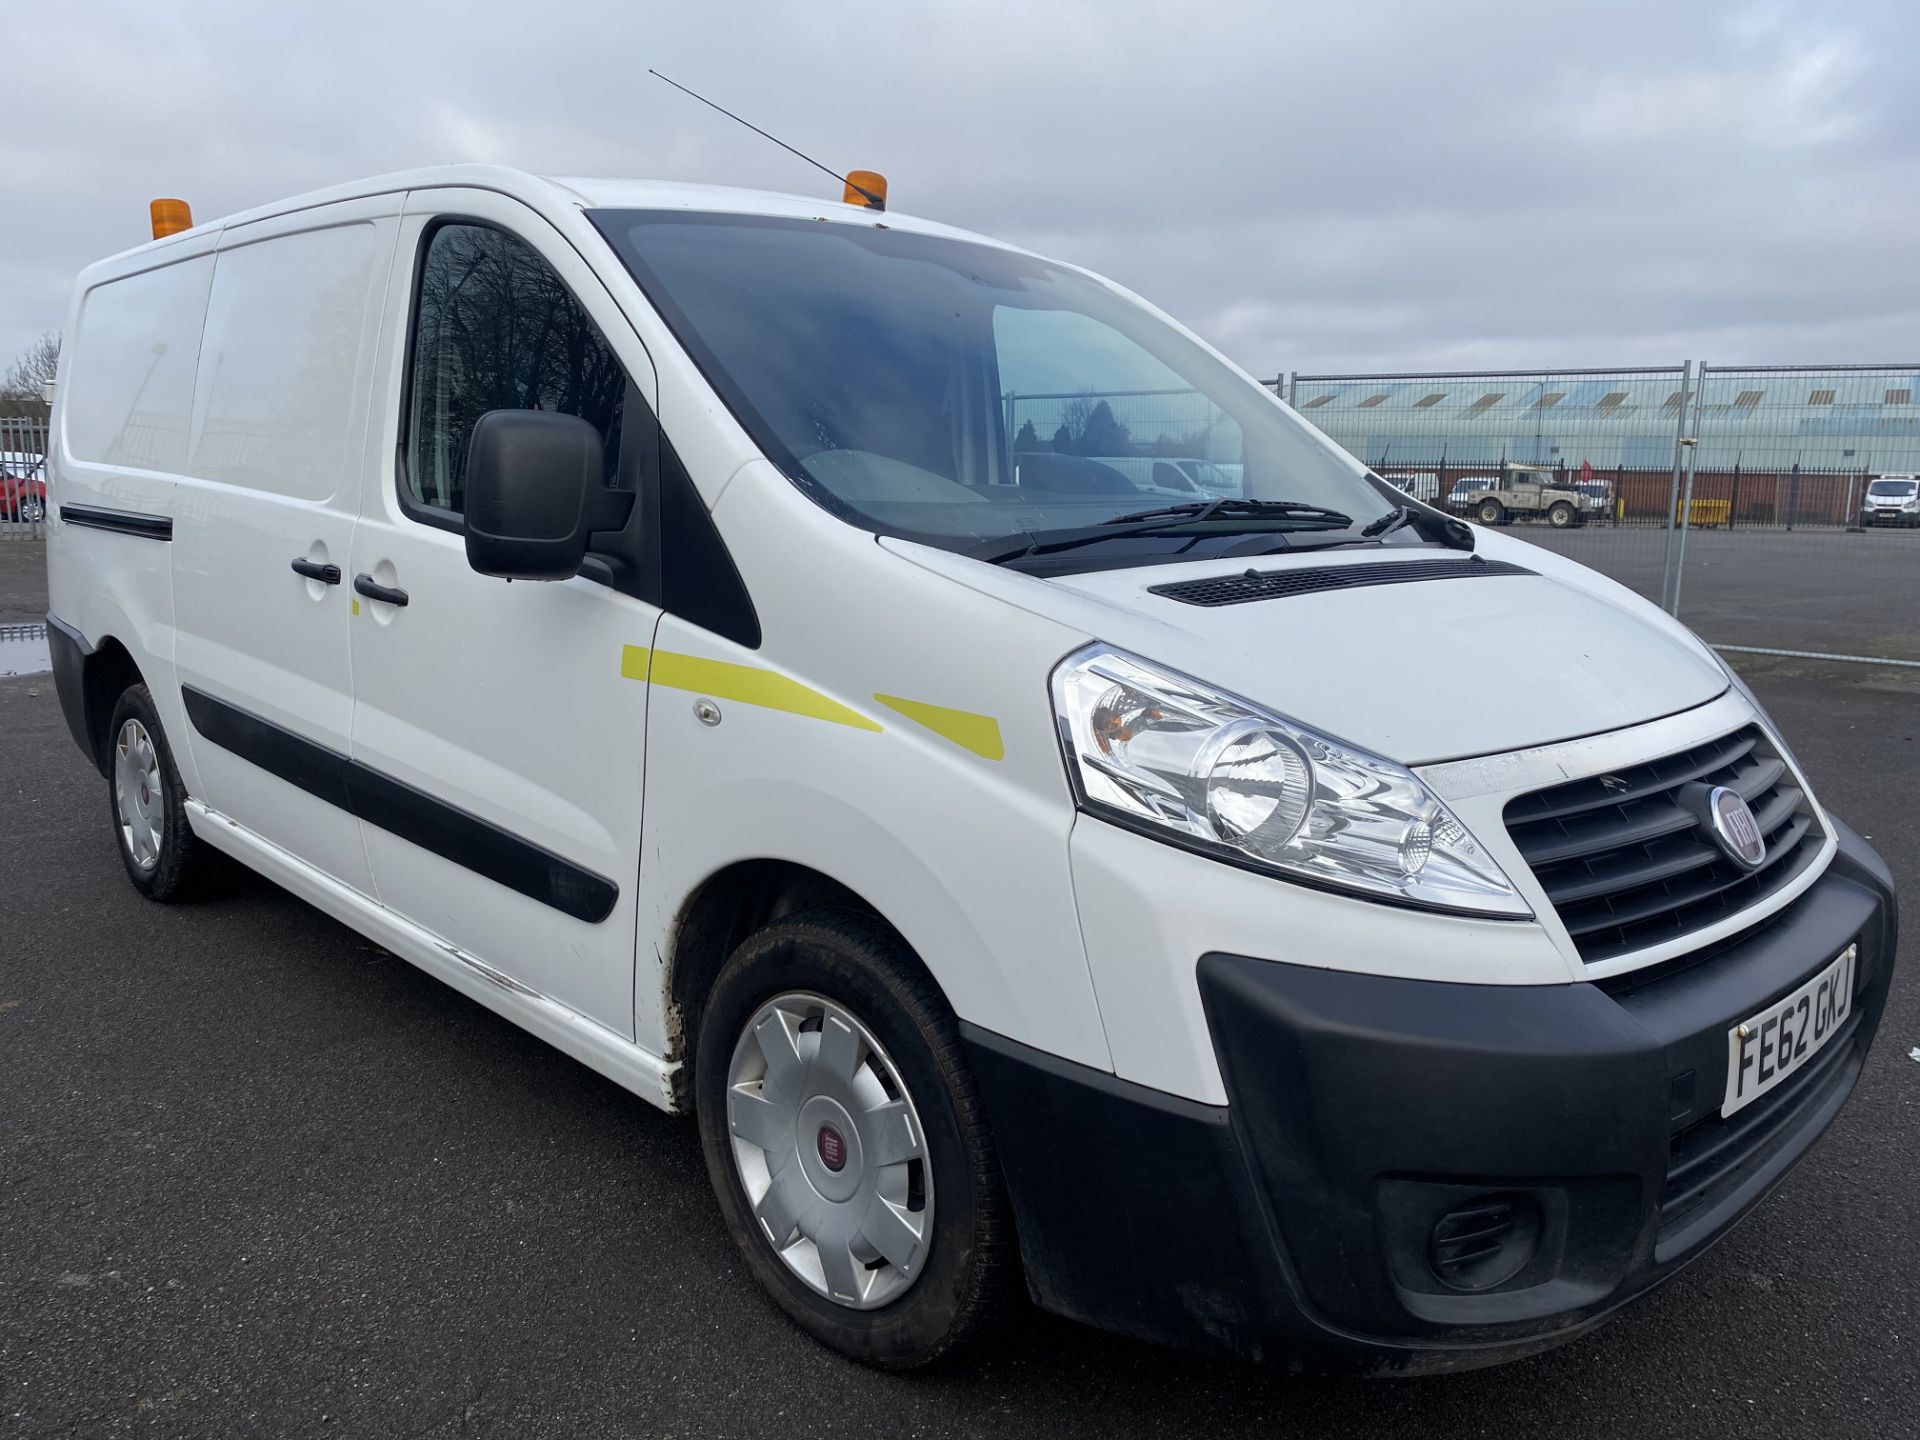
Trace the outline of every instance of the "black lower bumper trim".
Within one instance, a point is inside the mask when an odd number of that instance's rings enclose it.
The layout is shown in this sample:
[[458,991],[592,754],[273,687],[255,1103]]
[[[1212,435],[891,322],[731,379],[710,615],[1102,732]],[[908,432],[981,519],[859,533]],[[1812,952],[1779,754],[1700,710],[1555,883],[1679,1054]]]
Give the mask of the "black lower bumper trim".
[[100,762],[87,726],[85,695],[85,662],[95,649],[80,631],[50,613],[47,617],[50,660],[63,717],[75,742],[97,766]]
[[[1461,1368],[1517,1357],[1570,1339],[1673,1273],[1727,1231],[1808,1151],[1851,1093],[1886,1001],[1897,930],[1891,880],[1878,855],[1842,826],[1839,853],[1826,873],[1792,905],[1700,963],[1616,994],[1595,985],[1477,986],[1384,978],[1225,955],[1203,956],[1197,973],[1230,1103],[1218,1108],[1178,1100],[963,1026],[1006,1172],[1031,1289],[1042,1306],[1133,1336],[1323,1369],[1401,1371]],[[1850,943],[1859,944],[1852,1023],[1822,1059],[1729,1121],[1720,1120],[1729,1029],[1802,984]]]

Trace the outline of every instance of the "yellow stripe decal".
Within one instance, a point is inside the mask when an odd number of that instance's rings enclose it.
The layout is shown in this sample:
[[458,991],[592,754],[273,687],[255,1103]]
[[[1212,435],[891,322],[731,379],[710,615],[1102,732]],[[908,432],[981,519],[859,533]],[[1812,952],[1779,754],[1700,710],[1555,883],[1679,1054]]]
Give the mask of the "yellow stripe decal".
[[997,721],[992,717],[885,694],[876,693],[875,700],[957,745],[989,760],[998,761],[1004,758],[1004,744]]
[[623,649],[622,674],[628,678],[649,680],[652,684],[810,717],[867,731],[882,732],[880,723],[789,677],[770,670],[677,653],[628,646]]

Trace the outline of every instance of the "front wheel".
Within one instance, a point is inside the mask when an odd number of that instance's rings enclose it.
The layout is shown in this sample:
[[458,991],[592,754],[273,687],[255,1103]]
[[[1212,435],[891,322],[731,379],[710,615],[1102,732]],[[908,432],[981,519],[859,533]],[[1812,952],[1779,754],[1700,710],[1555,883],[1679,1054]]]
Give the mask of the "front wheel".
[[1548,510],[1548,521],[1553,528],[1571,528],[1576,522],[1578,517],[1572,505],[1566,502],[1558,502]]
[[708,1174],[729,1228],[756,1277],[788,1316],[817,1339],[858,1361],[896,1370],[926,1364],[981,1337],[1000,1310],[1017,1262],[1003,1180],[950,1008],[900,937],[876,918],[854,910],[825,909],[783,919],[748,938],[723,967],[702,1015],[695,1064],[696,1104]]

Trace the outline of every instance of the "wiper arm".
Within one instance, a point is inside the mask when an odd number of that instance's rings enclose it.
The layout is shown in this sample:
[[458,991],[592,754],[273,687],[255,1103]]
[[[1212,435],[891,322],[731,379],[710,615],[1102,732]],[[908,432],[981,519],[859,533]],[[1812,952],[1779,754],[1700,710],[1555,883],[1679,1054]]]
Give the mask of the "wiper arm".
[[1352,524],[1351,517],[1342,512],[1304,502],[1281,500],[1222,498],[1208,502],[1189,502],[1115,516],[1101,523],[1109,526],[1172,518],[1181,518],[1195,522],[1221,516],[1280,514],[1309,516],[1343,526]]
[[1365,537],[1383,537],[1411,523],[1414,517],[1412,510],[1405,506],[1396,506],[1361,529],[1360,534]]
[[1423,540],[1470,552],[1475,548],[1471,529],[1459,521],[1411,506],[1397,505],[1362,528],[1360,534],[1365,537],[1382,539],[1404,527],[1412,527]]

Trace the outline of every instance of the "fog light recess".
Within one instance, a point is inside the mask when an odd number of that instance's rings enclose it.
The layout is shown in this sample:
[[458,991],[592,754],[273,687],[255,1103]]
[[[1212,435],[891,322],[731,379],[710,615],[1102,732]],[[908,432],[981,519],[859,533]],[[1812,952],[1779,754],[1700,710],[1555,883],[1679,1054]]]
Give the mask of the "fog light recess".
[[1435,1223],[1428,1244],[1428,1262],[1435,1277],[1452,1289],[1471,1292],[1491,1290],[1505,1283],[1526,1267],[1538,1248],[1542,1229],[1541,1211],[1535,1199],[1521,1194],[1488,1194],[1445,1214]]

